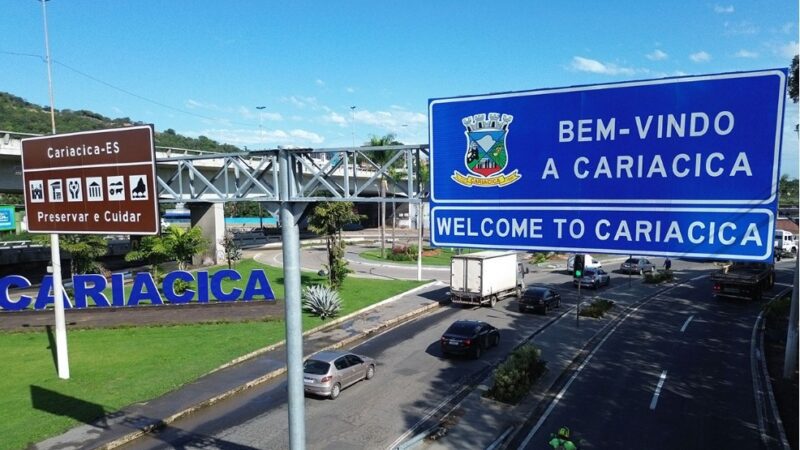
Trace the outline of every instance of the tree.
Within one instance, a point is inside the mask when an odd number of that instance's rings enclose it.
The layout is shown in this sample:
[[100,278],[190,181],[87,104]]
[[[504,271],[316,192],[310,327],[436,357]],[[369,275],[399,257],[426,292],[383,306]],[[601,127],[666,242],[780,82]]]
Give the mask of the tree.
[[360,220],[362,217],[354,211],[354,205],[350,202],[322,202],[315,207],[309,219],[309,229],[315,233],[326,236],[326,247],[328,255],[328,263],[326,267],[328,271],[329,283],[332,287],[339,287],[349,271],[344,256],[345,245],[341,237],[341,232],[344,225]]
[[788,174],[783,174],[779,181],[779,202],[781,206],[798,205],[798,197],[800,194],[800,180],[796,179],[790,179]]
[[[402,145],[402,143],[398,142],[395,135],[390,133],[381,137],[376,136],[372,136],[369,142],[364,145],[374,147],[378,147],[394,145]],[[372,162],[380,166],[384,165],[395,156],[396,151],[369,151],[365,153]],[[386,207],[385,200],[380,201],[380,225],[381,247],[381,257],[385,258],[385,235]],[[386,196],[387,180],[387,172],[381,174],[380,196],[383,200]]]
[[186,229],[172,225],[163,230],[161,236],[148,236],[143,238],[138,248],[128,253],[125,257],[126,261],[147,261],[151,266],[151,271],[157,279],[158,264],[174,259],[178,262],[178,270],[186,270],[187,262],[191,260],[193,256],[204,250],[208,246],[208,241],[202,237],[202,230],[196,226]]
[[242,257],[242,253],[241,249],[238,245],[234,239],[233,233],[227,231],[220,243],[223,248],[229,269],[232,269],[234,264],[239,261]]
[[799,88],[800,79],[798,75],[799,55],[795,55],[792,61],[791,67],[788,79],[788,93],[791,99],[796,103],[798,102]]
[[[101,235],[82,235],[66,234],[59,236],[59,247],[70,254],[71,258],[70,265],[71,274],[101,273],[103,267],[97,262],[97,258],[106,255],[108,251],[108,243]],[[33,242],[49,247],[50,245],[50,239],[49,235],[36,235]]]
[[209,243],[202,235],[202,230],[198,227],[191,227],[187,229],[176,226],[168,226],[166,230],[162,234],[164,245],[177,262],[179,270],[186,270],[188,261],[189,263],[195,255],[205,250]]

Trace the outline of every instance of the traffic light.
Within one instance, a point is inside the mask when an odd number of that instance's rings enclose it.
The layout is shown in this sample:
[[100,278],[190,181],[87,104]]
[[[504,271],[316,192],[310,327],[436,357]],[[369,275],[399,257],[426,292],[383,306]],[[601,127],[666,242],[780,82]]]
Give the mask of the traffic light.
[[574,277],[581,277],[584,269],[584,255],[579,254],[574,256],[573,267],[573,271]]

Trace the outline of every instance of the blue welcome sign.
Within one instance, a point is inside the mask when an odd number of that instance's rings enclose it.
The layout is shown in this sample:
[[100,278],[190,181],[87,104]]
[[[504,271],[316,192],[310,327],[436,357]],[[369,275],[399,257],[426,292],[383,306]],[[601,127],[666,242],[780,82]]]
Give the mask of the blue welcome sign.
[[[429,101],[431,160],[432,239],[437,245],[532,249],[591,249],[612,252],[695,256],[724,255],[737,259],[769,259],[772,253],[771,236],[777,202],[786,78],[785,69],[662,79],[439,99]],[[579,207],[630,207],[624,212],[590,214],[584,209],[588,226],[619,220],[619,214],[631,213],[630,220],[645,220],[638,208],[648,207],[676,217],[677,222],[703,220],[707,229],[711,228],[711,213],[717,210],[752,210],[753,214],[729,214],[722,223],[733,223],[740,232],[756,222],[758,238],[720,249],[718,244],[662,245],[639,234],[640,239],[613,241],[589,240],[589,234],[558,241],[547,238],[522,242],[498,239],[497,234],[466,237],[452,234],[444,224],[459,211],[463,220],[480,221],[502,211],[504,206],[527,208],[527,215],[534,216],[547,205],[577,212]],[[762,211],[770,211],[773,217],[765,221]],[[657,219],[653,218],[648,226],[655,228]],[[544,235],[553,236],[551,228]]]
[[[66,295],[62,300],[65,308],[110,307],[137,306],[142,304],[161,305],[166,303],[183,304],[192,302],[209,303],[212,299],[223,302],[259,300],[274,301],[275,297],[265,272],[260,269],[252,270],[247,278],[244,289],[236,288],[226,290],[223,285],[226,280],[235,281],[242,280],[242,276],[235,270],[224,269],[211,274],[207,271],[199,271],[195,273],[184,271],[172,271],[164,277],[160,291],[150,272],[140,272],[134,277],[129,294],[125,295],[123,274],[113,274],[109,284],[107,279],[99,274],[83,274],[73,276],[73,297],[74,305],[71,306]],[[31,307],[40,310],[54,304],[52,275],[44,278],[35,298],[24,294],[12,300],[9,290],[15,288],[28,288],[32,285],[25,277],[14,275],[0,278],[0,309],[11,310],[23,310]],[[196,289],[187,289],[180,293],[176,292],[175,284],[178,280],[196,283]],[[111,290],[111,299],[104,293],[109,286]]]

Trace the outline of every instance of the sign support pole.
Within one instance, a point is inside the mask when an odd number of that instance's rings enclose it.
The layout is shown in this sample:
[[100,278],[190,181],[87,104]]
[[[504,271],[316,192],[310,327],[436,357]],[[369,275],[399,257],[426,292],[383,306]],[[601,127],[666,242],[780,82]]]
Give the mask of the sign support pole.
[[62,379],[70,379],[70,372],[68,358],[67,340],[65,316],[64,305],[64,293],[62,281],[59,238],[58,234],[51,234],[51,260],[53,285],[55,320],[55,336],[58,376]]
[[794,278],[790,310],[789,321],[786,340],[783,379],[790,379],[797,369],[798,361],[798,297],[800,262],[800,256],[796,255],[795,262]]
[[[53,285],[55,320],[55,335],[58,377],[66,380],[70,378],[67,343],[65,314],[63,301],[64,295],[62,282],[59,237],[55,232],[51,237],[51,266],[53,270]],[[49,97],[50,101],[51,129],[53,136],[56,132],[52,75],[52,68],[49,45],[49,41],[46,6],[46,0],[40,0],[42,5],[45,39]]]
[[[417,221],[418,243],[417,266],[417,281],[422,281],[422,263],[423,243],[423,239],[421,221],[420,216],[418,211]],[[421,202],[419,205],[421,206]]]
[[284,269],[287,372],[289,435],[289,449],[294,450],[305,450],[305,444],[303,365],[301,289],[300,270],[299,213],[296,214],[294,206],[290,201],[294,186],[290,156],[287,150],[281,148],[279,155],[280,208],[279,213],[282,231],[282,246]]

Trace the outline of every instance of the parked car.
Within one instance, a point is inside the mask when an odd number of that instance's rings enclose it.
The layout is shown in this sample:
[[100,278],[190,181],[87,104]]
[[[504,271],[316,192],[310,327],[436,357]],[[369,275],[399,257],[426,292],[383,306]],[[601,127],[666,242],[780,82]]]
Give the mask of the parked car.
[[372,378],[375,373],[375,361],[371,358],[346,352],[324,351],[316,354],[304,362],[304,388],[305,392],[335,399],[339,396],[341,390],[359,381]]
[[500,335],[498,329],[486,322],[470,320],[460,320],[455,322],[445,331],[440,340],[441,349],[443,354],[466,354],[471,355],[475,359],[479,358],[484,350],[499,344]]
[[610,276],[602,269],[586,269],[580,278],[573,278],[573,285],[576,286],[589,287],[596,289],[600,286],[606,286],[610,284]]
[[[593,268],[598,268],[602,267],[601,262],[589,254],[583,254],[584,258],[584,269]],[[567,263],[567,270],[572,272],[574,268],[574,261],[575,255],[571,254],[568,258]]]
[[630,257],[620,265],[620,271],[624,273],[637,273],[642,275],[647,272],[653,272],[655,265],[646,258],[638,257]]
[[549,309],[560,307],[560,294],[556,291],[552,289],[544,287],[533,286],[527,288],[519,299],[518,302],[519,311],[524,312],[529,310],[540,311],[546,314]]

